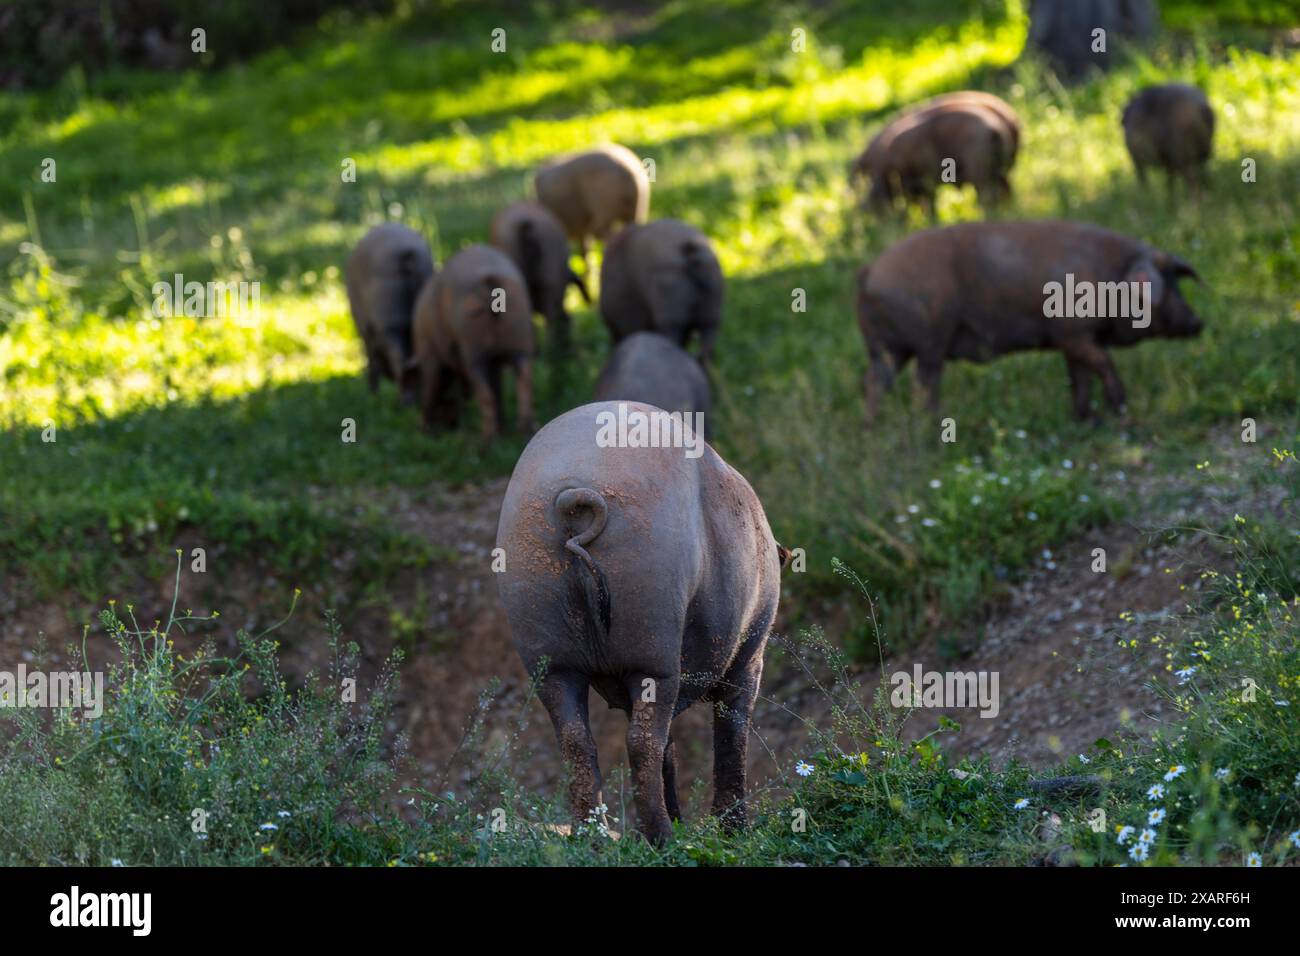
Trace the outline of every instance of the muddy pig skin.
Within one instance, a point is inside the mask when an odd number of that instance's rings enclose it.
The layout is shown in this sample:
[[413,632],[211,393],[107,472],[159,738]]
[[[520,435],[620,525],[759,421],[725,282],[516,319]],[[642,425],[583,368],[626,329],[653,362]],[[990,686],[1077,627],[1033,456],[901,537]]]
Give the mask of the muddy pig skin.
[[504,552],[506,570],[497,575],[499,591],[523,665],[533,674],[548,660],[539,695],[554,724],[561,753],[571,778],[570,806],[575,826],[597,817],[602,795],[596,747],[588,725],[588,688],[630,717],[627,742],[635,787],[639,831],[659,844],[671,835],[671,820],[680,819],[670,721],[697,700],[719,702],[714,719],[714,810],[729,825],[744,825],[747,736],[768,634],[779,602],[780,569],[788,554],[774,539],[761,505],[747,481],[705,444],[699,457],[689,457],[682,447],[621,447],[599,439],[623,406],[625,415],[666,413],[642,403],[601,402],[578,407],[551,421],[532,439],[516,465],[504,498],[496,543]]
[[502,372],[513,367],[516,376],[517,426],[525,435],[534,432],[532,365],[536,346],[531,309],[524,278],[507,254],[488,246],[476,245],[465,248],[448,259],[442,271],[425,285],[417,299],[413,332],[414,355],[406,367],[411,384],[418,383],[420,406],[426,428],[456,425],[465,391],[472,393],[479,409],[482,441],[490,443],[505,426],[502,399]]
[[[364,345],[368,362],[368,383],[371,391],[376,392],[381,376],[400,381],[411,353],[411,331],[414,302],[423,285],[434,273],[434,264],[428,245],[418,233],[397,223],[386,223],[371,229],[354,248],[345,265],[345,283],[355,325]],[[403,404],[410,404],[415,398],[413,390],[402,388]]]
[[1169,176],[1183,178],[1192,189],[1199,189],[1204,168],[1211,155],[1215,120],[1213,111],[1203,91],[1196,87],[1183,84],[1167,84],[1143,89],[1130,100],[1123,113],[1122,122],[1126,144],[1140,181],[1145,183],[1147,169],[1153,167],[1165,170]]
[[536,174],[534,186],[538,201],[549,209],[564,226],[570,239],[577,241],[584,258],[588,250],[590,236],[606,242],[619,225],[645,222],[648,217],[650,190],[649,178],[639,158],[626,147],[610,144],[556,160],[540,169]]
[[[857,314],[870,360],[864,383],[869,421],[876,417],[882,393],[890,388],[897,371],[913,357],[918,361],[918,379],[928,395],[930,408],[937,411],[940,374],[946,359],[986,360],[1026,349],[1058,349],[1065,357],[1077,417],[1091,418],[1091,376],[1101,378],[1107,403],[1119,415],[1125,412],[1125,391],[1106,348],[1131,345],[1149,337],[1187,337],[1199,334],[1203,325],[1181,294],[1177,282],[1184,277],[1199,278],[1191,266],[1178,257],[1121,234],[1087,224],[1062,221],[969,223],[914,233],[859,270],[857,278]],[[1048,308],[1059,289],[1093,289],[1096,303],[1107,302],[1106,308]]]
[[594,396],[597,401],[620,400],[638,401],[671,411],[680,411],[690,416],[689,421],[693,423],[695,412],[703,415],[705,439],[711,438],[710,411],[711,402],[709,381],[703,370],[691,355],[665,337],[655,333],[639,332],[627,337],[616,347],[598,379]]
[[702,366],[708,365],[722,318],[724,281],[719,261],[704,233],[680,220],[664,219],[623,229],[607,247],[601,269],[600,311],[615,344],[636,331],[654,331],[686,349],[693,334],[699,334],[699,359]]
[[569,247],[563,226],[550,211],[538,203],[523,201],[507,205],[495,215],[491,223],[490,234],[492,244],[510,256],[525,278],[532,306],[546,321],[548,335],[562,345],[569,340],[571,321],[564,303],[567,287],[571,283],[577,287],[585,301],[591,302],[584,282],[569,267]]

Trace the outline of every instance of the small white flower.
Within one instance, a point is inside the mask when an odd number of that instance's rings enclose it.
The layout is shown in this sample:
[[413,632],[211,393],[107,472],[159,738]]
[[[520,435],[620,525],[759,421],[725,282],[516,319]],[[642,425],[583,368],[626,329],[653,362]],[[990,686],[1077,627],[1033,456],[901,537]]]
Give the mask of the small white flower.
[[927,528],[936,526],[938,522],[934,518],[926,518],[922,519],[922,525]]
[[1038,521],[1038,514],[1034,511],[1029,511],[1026,516],[1029,521]]
[[1018,429],[1014,434],[1016,438],[1023,439],[1027,437],[1026,431]]
[[1165,774],[1163,779],[1167,782],[1170,782],[1182,775],[1186,771],[1186,767],[1180,764],[1174,766]]
[[[281,818],[288,818],[292,815],[290,811],[285,810],[277,811],[277,815]],[[414,798],[412,798],[413,803]]]
[[1155,841],[1157,833],[1153,829],[1147,828],[1140,833],[1138,839],[1140,843],[1149,845]]
[[1192,676],[1196,673],[1197,669],[1195,666],[1190,666],[1174,671],[1174,673],[1179,679],[1179,684],[1186,684]]
[[1081,763],[1086,764],[1090,763],[1090,758],[1083,754],[1079,754],[1078,757]]
[[261,831],[274,831],[278,830],[278,826],[273,823],[268,822],[260,825],[258,829]]
[[929,481],[929,485],[932,489],[936,489],[940,488],[942,483],[939,479],[933,479]]
[[1298,849],[1300,849],[1300,829],[1289,834],[1288,839],[1291,844]]
[[1118,829],[1117,834],[1116,842],[1121,845],[1126,844],[1135,832],[1134,826],[1124,825]]
[[111,867],[123,867],[125,865],[121,859],[117,858],[113,858],[111,861]]
[[1142,862],[1148,859],[1149,855],[1149,848],[1148,844],[1142,843],[1136,843],[1130,848],[1129,853],[1130,858],[1138,862]]
[[911,514],[917,514],[920,510],[919,506],[915,504],[908,505],[907,511]]
[[1148,800],[1156,800],[1162,798],[1165,794],[1165,787],[1161,784],[1154,784],[1148,789],[1147,794]]
[[1090,503],[1090,496],[1086,494],[1080,494],[1077,499],[1079,503]]
[[982,500],[981,496],[977,495],[973,495],[970,499],[970,503],[972,506],[976,506],[980,504]]
[[1029,798],[1021,797],[1013,804],[1013,808],[1017,810],[1022,810],[1028,808],[1030,804]]
[[1150,827],[1158,826],[1165,819],[1166,811],[1164,808],[1158,808],[1150,811],[1148,817],[1148,823]]
[[1064,459],[1062,463],[1063,468],[1068,470],[1074,467],[1072,460],[1068,459]]
[[1289,700],[1281,699],[1283,700],[1274,700],[1275,706],[1282,707],[1289,707]]
[[1255,868],[1262,867],[1262,858],[1258,852],[1252,852],[1247,856],[1245,865],[1248,867]]
[[1229,768],[1225,767],[1219,767],[1214,772],[1215,779],[1222,780],[1226,779],[1229,776],[1230,772]]
[[803,777],[809,777],[814,771],[814,766],[804,761],[800,760],[797,764],[795,769],[797,774]]

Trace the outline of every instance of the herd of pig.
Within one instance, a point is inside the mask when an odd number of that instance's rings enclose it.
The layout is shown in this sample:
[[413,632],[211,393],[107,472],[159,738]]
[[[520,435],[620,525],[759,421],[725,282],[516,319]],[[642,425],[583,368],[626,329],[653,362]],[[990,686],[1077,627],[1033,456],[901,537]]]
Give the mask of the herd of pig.
[[[587,284],[570,267],[571,240],[587,262],[591,238],[603,243],[598,308],[615,344],[591,403],[562,414],[534,435],[515,467],[502,507],[496,543],[506,561],[498,585],[517,649],[528,672],[544,674],[538,693],[553,722],[569,778],[569,802],[575,825],[605,822],[600,776],[587,710],[590,689],[631,718],[627,738],[640,832],[656,844],[667,839],[679,811],[671,720],[695,700],[715,707],[713,811],[728,825],[744,824],[746,749],[750,720],[788,551],[775,541],[759,500],[746,480],[707,446],[698,458],[667,447],[603,446],[596,436],[615,408],[704,414],[707,436],[710,408],[709,364],[722,320],[723,274],[706,235],[680,220],[649,220],[650,182],[639,158],[622,146],[604,146],[553,162],[535,174],[536,201],[513,202],[491,220],[490,243],[463,248],[438,269],[419,234],[391,222],[370,230],[347,260],[346,283],[354,320],[365,348],[372,391],[384,376],[397,381],[404,402],[418,402],[426,428],[454,427],[467,392],[479,407],[483,441],[491,441],[503,427],[502,372],[515,371],[518,427],[527,435],[536,431],[532,383],[538,348],[532,313],[544,317],[547,338],[562,350],[571,334],[564,299],[571,284],[590,302]],[[1178,280],[1197,274],[1182,258],[1123,235],[1081,222],[972,222],[911,234],[855,274],[856,312],[869,358],[863,386],[870,420],[901,366],[913,359],[933,410],[945,359],[984,360],[1023,349],[1058,349],[1065,355],[1076,415],[1091,417],[1091,376],[1099,377],[1108,406],[1123,415],[1126,395],[1106,348],[1152,336],[1194,336],[1202,325],[1178,290]],[[1021,146],[1022,122],[1009,104],[987,93],[961,91],[923,103],[884,125],[849,171],[854,183],[870,182],[864,201],[882,213],[908,202],[931,211],[939,184],[972,184],[984,206],[997,206],[1010,196],[1008,173]],[[1198,189],[1209,156],[1215,118],[1201,90],[1172,83],[1140,91],[1123,112],[1123,135],[1140,179],[1156,167]],[[1146,289],[1141,319],[1100,310],[1046,310],[1045,292],[1051,283]]]

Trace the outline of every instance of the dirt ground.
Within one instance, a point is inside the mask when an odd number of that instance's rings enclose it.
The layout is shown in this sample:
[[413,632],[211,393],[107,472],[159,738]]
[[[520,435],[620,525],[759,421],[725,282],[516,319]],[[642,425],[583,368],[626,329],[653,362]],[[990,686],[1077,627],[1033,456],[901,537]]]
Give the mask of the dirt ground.
[[[969,649],[961,658],[944,657],[935,638],[884,661],[883,674],[913,669],[998,672],[1001,701],[997,717],[981,718],[976,711],[916,710],[908,720],[907,732],[916,737],[934,730],[944,712],[963,725],[960,733],[943,735],[944,746],[961,755],[986,754],[1000,763],[1013,758],[1046,768],[1086,749],[1097,737],[1151,733],[1165,717],[1162,701],[1148,683],[1165,669],[1161,649],[1145,642],[1139,653],[1117,647],[1119,640],[1177,631],[1180,615],[1201,589],[1203,569],[1226,566],[1221,546],[1207,532],[1185,532],[1172,544],[1152,539],[1151,530],[1168,527],[1214,527],[1237,511],[1281,513],[1281,497],[1251,489],[1241,474],[1255,455],[1267,455],[1267,441],[1251,446],[1224,441],[1215,451],[1217,482],[1138,471],[1127,477],[1132,495],[1147,508],[1134,523],[1112,525],[1064,544],[999,596],[985,619],[971,622],[956,646]],[[561,775],[551,727],[539,703],[526,701],[529,682],[514,651],[490,569],[498,512],[506,480],[457,489],[438,487],[390,498],[392,522],[458,556],[388,587],[403,598],[355,607],[345,618],[345,636],[361,644],[372,675],[395,645],[407,652],[392,732],[406,736],[413,762],[404,782],[432,789],[462,791],[506,743],[518,782],[552,791]],[[817,684],[829,678],[825,668],[801,669],[789,654],[770,651],[750,744],[751,787],[780,786],[798,760],[813,752],[805,719],[826,727],[832,702]],[[180,606],[221,610],[223,623],[207,630],[232,643],[237,626],[256,632],[284,616],[292,587],[245,566],[222,572],[219,551],[206,576],[186,575]],[[8,580],[0,591],[0,667],[33,660],[36,637],[43,633],[54,664],[65,658],[64,645],[80,639],[82,621],[98,610],[75,601],[27,601],[21,581]],[[343,592],[320,587],[305,591],[291,621],[279,630],[285,672],[293,681],[324,662],[323,608],[339,605]],[[711,713],[699,705],[674,722],[687,814],[707,806],[711,755]],[[592,694],[592,722],[604,771],[626,766],[625,718]],[[163,617],[172,602],[171,575],[133,591],[139,621]],[[879,665],[853,671],[858,699],[869,700],[883,671]],[[808,623],[780,616],[774,631],[780,645]],[[1090,569],[1097,546],[1107,550],[1107,573]],[[867,611],[841,607],[832,619]],[[788,595],[799,585],[788,577],[783,586]]]

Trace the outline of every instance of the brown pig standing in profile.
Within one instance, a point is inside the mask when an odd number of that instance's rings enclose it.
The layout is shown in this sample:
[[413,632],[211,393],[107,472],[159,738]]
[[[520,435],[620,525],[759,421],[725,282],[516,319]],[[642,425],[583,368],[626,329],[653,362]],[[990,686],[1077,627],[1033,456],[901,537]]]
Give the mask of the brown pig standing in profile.
[[673,412],[683,412],[694,427],[696,413],[702,416],[704,438],[709,439],[711,435],[711,393],[707,375],[691,355],[664,336],[650,332],[636,332],[624,339],[614,350],[599,376],[595,390],[595,400],[602,401],[619,399],[642,402]]
[[1056,349],[1065,355],[1077,417],[1091,417],[1091,376],[1100,377],[1108,405],[1119,414],[1125,413],[1125,391],[1106,347],[1132,345],[1146,338],[1196,336],[1203,326],[1178,289],[1180,278],[1200,278],[1186,261],[1132,238],[1091,225],[1062,221],[968,223],[913,233],[857,272],[857,316],[870,358],[864,384],[869,421],[876,417],[882,393],[890,388],[897,371],[913,357],[932,410],[937,408],[942,363],[950,359],[985,361],[1007,353],[1031,349]]
[[1148,87],[1136,94],[1125,107],[1122,120],[1126,144],[1139,180],[1145,184],[1147,168],[1154,167],[1165,170],[1170,178],[1182,177],[1191,189],[1199,189],[1205,166],[1211,156],[1215,119],[1213,111],[1203,91],[1194,86],[1176,83]]
[[699,334],[699,361],[707,367],[722,319],[724,281],[720,264],[707,238],[698,229],[680,220],[662,219],[643,225],[632,225],[620,232],[607,247],[601,269],[600,311],[615,343],[636,331],[652,331],[665,336],[685,349],[694,333]]
[[424,286],[416,302],[413,336],[414,355],[407,365],[407,373],[419,388],[419,401],[426,427],[433,428],[436,424],[456,425],[464,390],[471,391],[479,408],[482,439],[489,443],[505,425],[502,398],[502,371],[509,366],[516,374],[517,426],[524,435],[534,430],[532,363],[536,347],[531,308],[524,278],[507,254],[489,246],[473,245],[451,256],[440,273]]
[[564,301],[568,285],[573,283],[587,302],[591,301],[585,283],[569,267],[569,248],[563,226],[548,209],[536,202],[522,201],[510,204],[499,211],[492,220],[490,234],[492,244],[508,254],[519,268],[525,278],[532,307],[544,317],[549,335],[562,345],[569,340],[571,323]]
[[619,224],[644,223],[648,217],[650,186],[646,171],[638,157],[624,146],[611,144],[566,157],[548,164],[537,172],[534,185],[538,201],[549,209],[563,225],[569,237],[578,242],[583,256],[587,254],[590,236],[606,242]]
[[[496,542],[505,557],[505,571],[496,576],[516,647],[529,674],[545,673],[538,693],[551,718],[570,780],[570,807],[575,827],[603,821],[600,769],[588,719],[589,688],[630,717],[627,737],[639,831],[655,844],[671,837],[671,820],[680,819],[671,720],[696,701],[714,702],[714,810],[729,827],[744,824],[747,739],[768,634],[778,607],[780,569],[790,553],[775,541],[759,500],[747,481],[696,435],[682,445],[630,440],[642,417],[669,413],[641,403],[604,402],[581,406],[553,420],[533,437],[516,465],[504,497]],[[628,439],[619,440],[621,420]]]
[[[369,388],[376,392],[381,376],[400,382],[411,352],[411,331],[414,302],[423,285],[434,273],[433,259],[428,245],[418,233],[397,223],[386,223],[369,230],[349,256],[345,266],[345,282],[353,318],[367,355]],[[413,390],[402,387],[402,401],[407,404],[414,400]]]
[[[879,131],[849,171],[853,185],[866,178],[872,184],[866,199],[879,210],[886,210],[899,197],[920,203],[927,212],[933,214],[933,198],[939,184],[946,181],[956,185],[973,184],[985,208],[997,205],[1010,197],[1011,190],[1007,175],[1017,156],[1021,132],[1020,121],[1013,108],[995,95],[975,91],[963,91],[934,98],[896,118]],[[944,180],[945,163],[951,161],[952,179]]]

